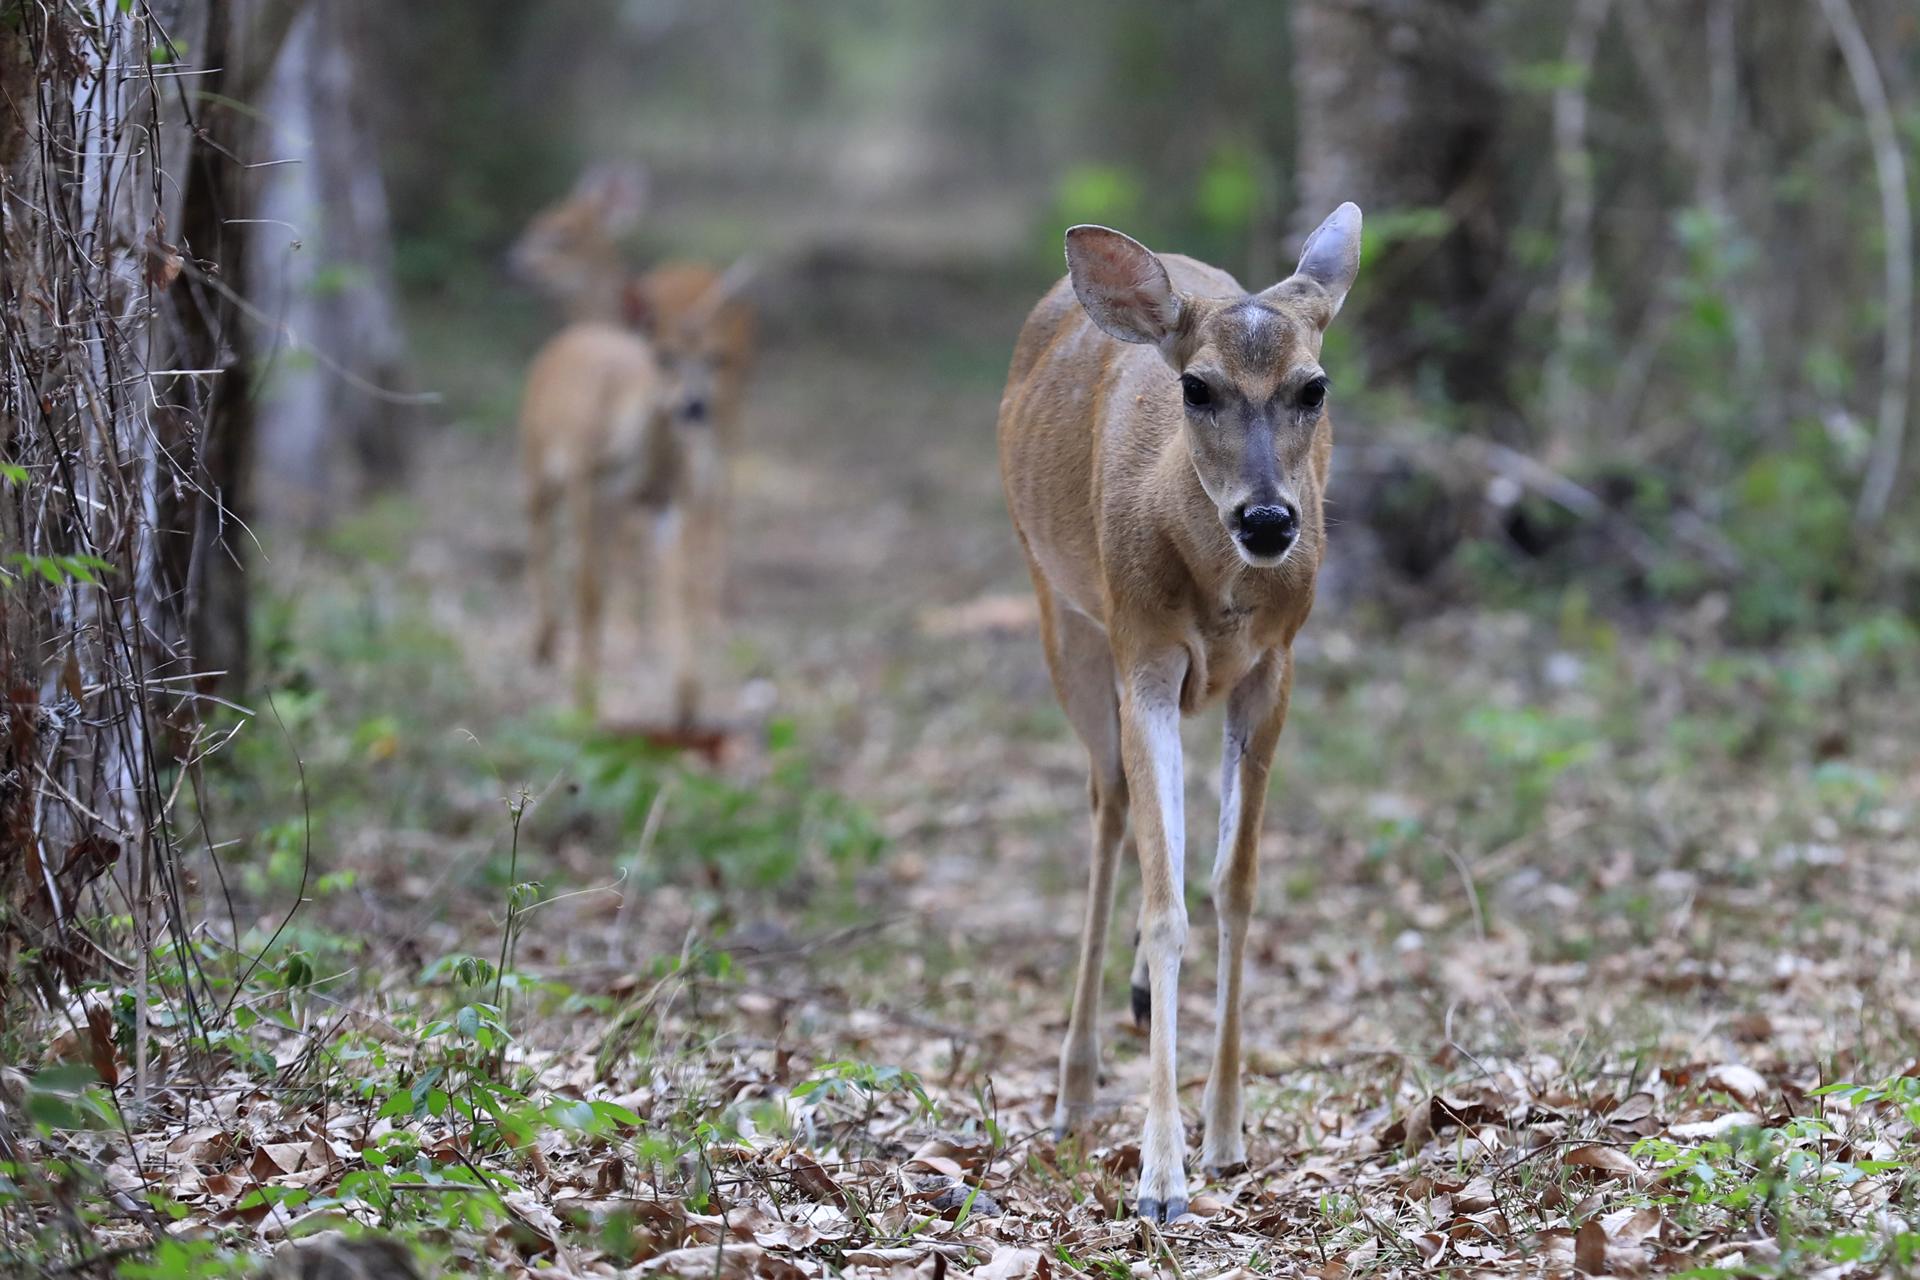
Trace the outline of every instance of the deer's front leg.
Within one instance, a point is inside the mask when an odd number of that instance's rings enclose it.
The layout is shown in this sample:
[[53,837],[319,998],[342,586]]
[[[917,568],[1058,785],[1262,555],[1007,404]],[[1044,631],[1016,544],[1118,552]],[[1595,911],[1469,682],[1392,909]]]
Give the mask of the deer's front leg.
[[1218,921],[1219,941],[1215,1054],[1203,1101],[1204,1129],[1202,1165],[1211,1175],[1225,1174],[1245,1164],[1241,1059],[1242,974],[1247,931],[1256,896],[1260,831],[1271,762],[1285,719],[1292,672],[1290,652],[1277,649],[1254,668],[1230,694],[1225,718],[1219,842],[1211,886]]
[[1177,987],[1188,923],[1183,890],[1184,856],[1184,814],[1179,692],[1187,668],[1184,653],[1136,666],[1124,681],[1122,706],[1122,745],[1144,893],[1140,947],[1146,965],[1153,1012],[1150,1030],[1150,1083],[1137,1202],[1137,1214],[1154,1222],[1171,1221],[1187,1210],[1183,1128],[1178,1105],[1176,1067]]

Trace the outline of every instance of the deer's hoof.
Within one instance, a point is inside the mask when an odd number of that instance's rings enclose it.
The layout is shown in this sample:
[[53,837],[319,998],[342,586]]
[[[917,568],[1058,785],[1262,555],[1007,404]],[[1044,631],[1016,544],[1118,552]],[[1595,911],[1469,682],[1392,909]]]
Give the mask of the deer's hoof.
[[1201,1166],[1211,1179],[1223,1180],[1245,1172],[1248,1167],[1245,1139],[1239,1124],[1235,1121],[1232,1125],[1221,1124],[1217,1132],[1228,1136],[1217,1138],[1211,1131],[1202,1143]]
[[1188,1202],[1184,1195],[1167,1200],[1161,1200],[1143,1196],[1137,1202],[1137,1216],[1155,1224],[1167,1224],[1184,1215],[1188,1209]]
[[1185,1169],[1179,1150],[1176,1129],[1171,1150],[1162,1142],[1156,1142],[1154,1133],[1149,1132],[1142,1144],[1143,1165],[1136,1195],[1137,1216],[1155,1223],[1170,1222],[1187,1212],[1188,1202]]
[[1093,1102],[1069,1103],[1063,1101],[1056,1106],[1053,1120],[1052,1133],[1056,1142],[1087,1129],[1095,1108]]

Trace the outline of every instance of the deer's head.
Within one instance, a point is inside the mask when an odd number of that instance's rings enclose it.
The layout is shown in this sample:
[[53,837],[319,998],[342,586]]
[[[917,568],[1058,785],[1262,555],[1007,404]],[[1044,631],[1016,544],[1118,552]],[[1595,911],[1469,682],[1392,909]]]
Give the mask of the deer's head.
[[1295,546],[1303,528],[1302,501],[1315,481],[1307,460],[1327,410],[1330,383],[1319,361],[1322,338],[1353,283],[1359,261],[1361,211],[1346,202],[1307,239],[1295,274],[1258,293],[1227,297],[1194,297],[1174,289],[1163,262],[1139,242],[1108,228],[1083,224],[1067,231],[1066,250],[1073,288],[1095,326],[1118,340],[1155,346],[1171,370],[1165,395],[1178,398],[1193,469],[1244,562],[1261,567],[1279,564]]
[[573,310],[610,310],[623,270],[616,241],[636,224],[644,207],[645,184],[641,172],[632,166],[609,163],[588,168],[567,196],[537,213],[509,252],[509,264],[516,277]]

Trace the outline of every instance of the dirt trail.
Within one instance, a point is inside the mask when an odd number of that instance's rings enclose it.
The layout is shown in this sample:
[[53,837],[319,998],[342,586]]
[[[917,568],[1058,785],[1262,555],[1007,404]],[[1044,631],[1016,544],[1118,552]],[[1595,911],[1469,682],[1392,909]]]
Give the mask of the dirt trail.
[[[1034,626],[1027,581],[1001,505],[993,436],[999,389],[976,372],[962,381],[910,365],[884,365],[814,353],[772,355],[756,382],[737,479],[730,637],[719,659],[721,715],[752,733],[771,715],[794,717],[828,781],[872,811],[892,841],[880,872],[893,886],[886,937],[918,951],[965,958],[983,1024],[968,1032],[1006,1046],[999,1059],[1047,1088],[1078,933],[1086,841],[1084,754],[1054,705]],[[565,672],[529,670],[521,524],[503,441],[441,440],[417,498],[429,517],[413,566],[437,587],[436,613],[462,643],[474,683],[515,713],[566,699]],[[656,718],[663,695],[649,661],[642,564],[636,562],[609,605],[607,720]],[[1213,728],[1193,729],[1194,879],[1201,885],[1212,847],[1203,841],[1217,801]],[[1211,1015],[1211,941],[1200,942],[1189,968],[1188,1048],[1199,1071]],[[1113,1075],[1115,1101],[1130,1100],[1144,1083],[1144,1061],[1129,1057]],[[1271,1021],[1254,1029],[1252,1052],[1278,1052],[1298,1031]],[[1123,978],[1111,983],[1112,1041],[1129,1041]],[[885,993],[902,1013],[926,999],[909,988]]]

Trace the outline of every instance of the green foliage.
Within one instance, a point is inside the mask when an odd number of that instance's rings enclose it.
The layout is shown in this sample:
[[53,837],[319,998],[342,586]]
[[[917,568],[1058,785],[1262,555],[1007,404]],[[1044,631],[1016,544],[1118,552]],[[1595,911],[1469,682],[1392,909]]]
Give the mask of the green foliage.
[[1096,223],[1123,228],[1138,225],[1144,197],[1141,181],[1133,171],[1116,165],[1084,163],[1069,167],[1056,183],[1053,211],[1047,222],[1057,228],[1082,223]]
[[1537,705],[1514,708],[1483,707],[1470,713],[1465,722],[1466,734],[1484,750],[1485,776],[1496,781],[1494,811],[1510,837],[1530,829],[1540,821],[1556,781],[1568,770],[1592,757],[1596,749],[1596,726],[1585,716],[1558,714]]
[[1400,246],[1441,239],[1454,229],[1456,218],[1447,209],[1436,207],[1404,207],[1367,212],[1363,229],[1361,262],[1363,271],[1383,255]]
[[1261,199],[1262,165],[1253,151],[1245,146],[1222,145],[1215,148],[1200,178],[1196,192],[1196,211],[1203,225],[1219,239],[1243,238],[1248,234]]
[[[1798,1115],[1781,1124],[1740,1127],[1694,1145],[1659,1137],[1641,1139],[1632,1154],[1655,1162],[1663,1191],[1651,1198],[1670,1212],[1683,1230],[1711,1230],[1747,1221],[1774,1237],[1782,1253],[1771,1275],[1798,1275],[1822,1263],[1852,1262],[1907,1267],[1920,1259],[1920,1233],[1899,1230],[1863,1231],[1853,1199],[1840,1195],[1865,1180],[1920,1171],[1920,1153],[1911,1138],[1920,1120],[1920,1079],[1906,1076],[1868,1087],[1843,1082],[1811,1091],[1813,1097],[1841,1097],[1855,1105],[1855,1131],[1844,1135],[1819,1115]],[[1876,1114],[1898,1113],[1906,1137],[1895,1158],[1850,1158],[1874,1127]],[[1699,1267],[1685,1275],[1733,1274]]]
[[1732,622],[1740,639],[1769,639],[1788,631],[1816,626],[1825,621],[1825,609],[1838,599],[1855,595],[1864,587],[1864,559],[1858,551],[1850,498],[1820,439],[1809,430],[1798,451],[1764,454],[1749,464],[1733,486],[1723,529],[1741,554],[1743,571],[1734,584]]
[[717,872],[734,887],[763,891],[790,889],[822,869],[833,873],[842,884],[877,857],[885,845],[871,816],[847,798],[815,784],[816,767],[790,722],[776,722],[768,728],[769,771],[750,785],[692,768],[642,740],[612,735],[591,736],[580,749],[580,769],[592,792],[620,813],[629,832],[639,836],[653,819],[655,804],[661,805],[651,864],[635,869],[642,878],[683,878],[695,868]]
[[162,1238],[148,1256],[125,1259],[118,1264],[115,1273],[122,1280],[212,1280],[249,1275],[254,1271],[254,1261],[246,1255],[212,1239],[196,1238]]
[[42,1133],[64,1130],[107,1130],[117,1127],[118,1113],[112,1097],[91,1067],[78,1064],[60,1064],[44,1068],[27,1079],[23,1104],[24,1113]]
[[794,1086],[791,1091],[793,1097],[805,1099],[817,1097],[822,1100],[855,1098],[860,1100],[870,1109],[883,1097],[894,1093],[913,1097],[918,1113],[924,1116],[932,1116],[935,1111],[934,1105],[917,1075],[903,1068],[853,1060],[840,1060],[819,1064],[810,1078]]
[[[112,562],[90,554],[41,554],[17,552],[7,556],[7,562],[29,575],[37,576],[56,588],[77,582],[92,586],[101,586],[100,573],[113,572]],[[0,569],[0,575],[10,579],[17,578],[16,574]]]

